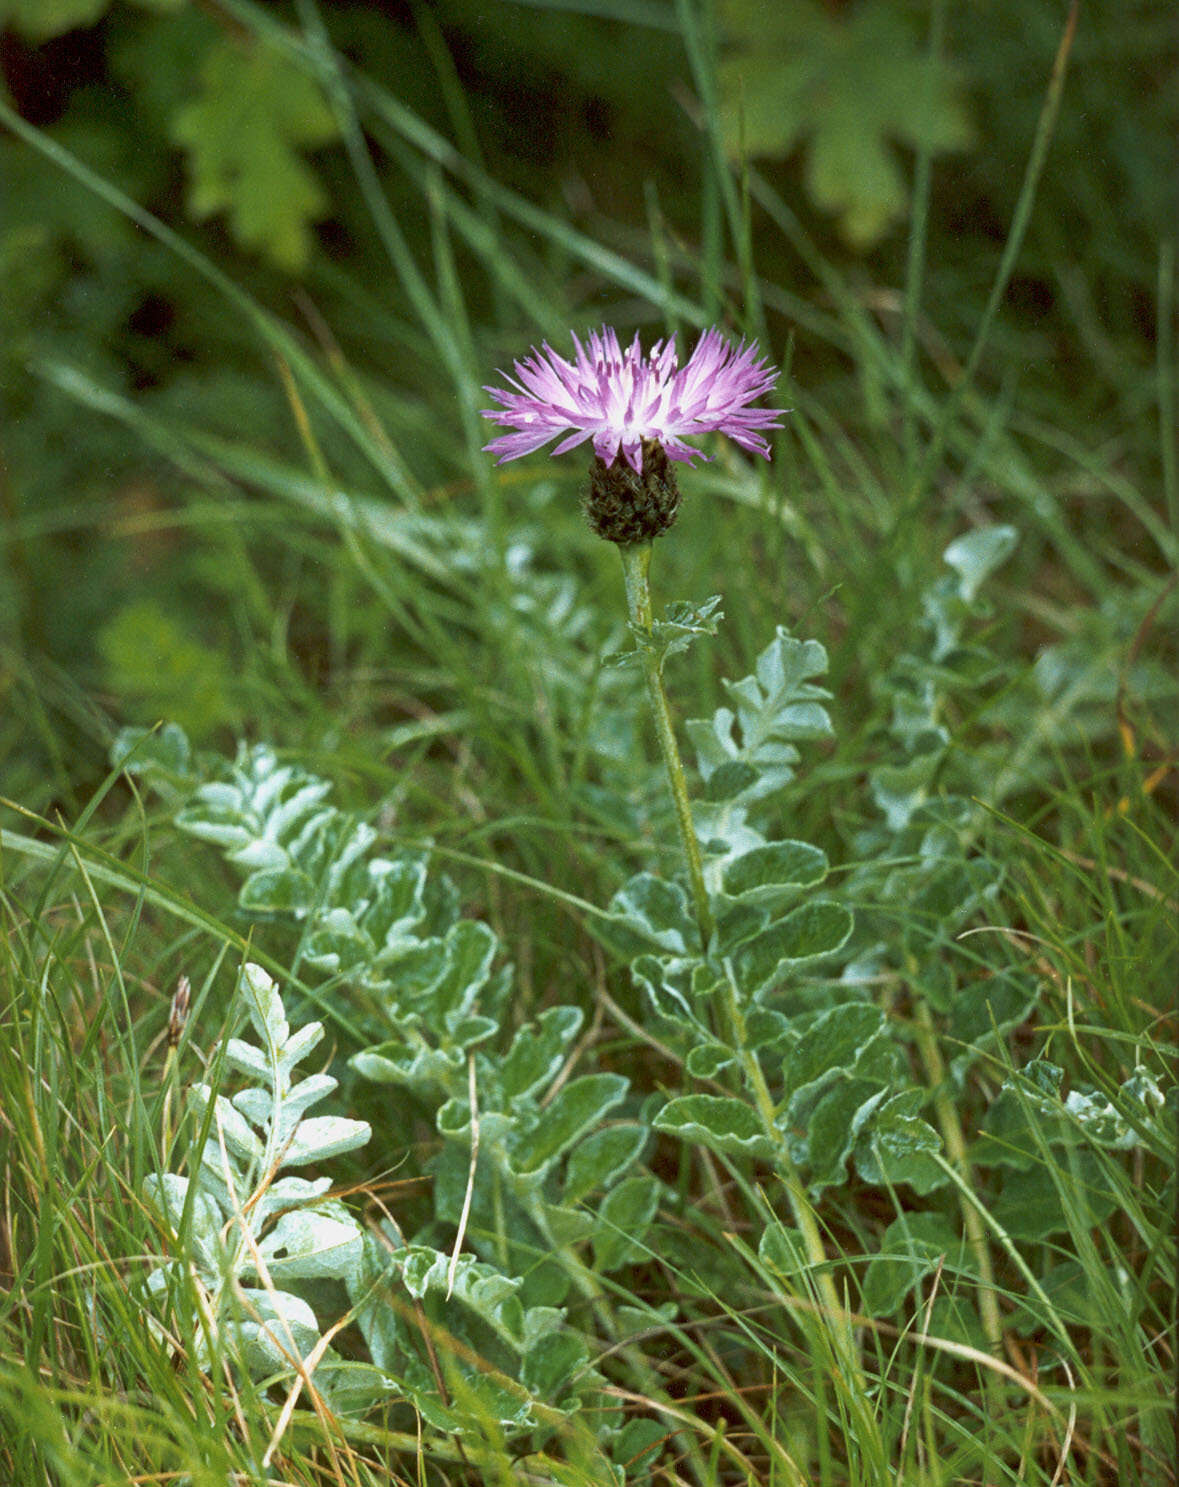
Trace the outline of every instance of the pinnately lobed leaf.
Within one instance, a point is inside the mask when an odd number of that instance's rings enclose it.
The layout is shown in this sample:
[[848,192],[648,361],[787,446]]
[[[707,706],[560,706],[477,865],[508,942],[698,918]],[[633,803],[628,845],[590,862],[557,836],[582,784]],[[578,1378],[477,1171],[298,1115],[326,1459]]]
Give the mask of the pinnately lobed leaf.
[[[308,1300],[276,1287],[303,1280],[355,1281],[364,1257],[364,1230],[342,1204],[326,1199],[331,1180],[279,1176],[284,1167],[305,1166],[357,1148],[370,1140],[368,1123],[336,1116],[305,1117],[305,1111],[336,1088],[334,1077],[318,1072],[296,1081],[294,1067],[319,1041],[323,1028],[316,1022],[291,1032],[279,988],[262,968],[250,962],[242,971],[238,991],[261,1048],[238,1037],[227,1041],[225,1062],[257,1082],[229,1098],[201,1082],[191,1087],[191,1108],[207,1134],[196,1180],[169,1173],[145,1178],[144,1193],[162,1217],[185,1258],[160,1268],[147,1278],[148,1293],[184,1298],[192,1281],[199,1282],[211,1335],[223,1337],[260,1376],[289,1367],[316,1346],[322,1333]],[[210,1364],[210,1332],[202,1326],[197,1356],[202,1365]],[[334,1361],[329,1349],[322,1362],[330,1368]],[[261,1290],[246,1283],[262,1278]]]
[[311,249],[310,225],[324,212],[328,199],[301,152],[330,142],[338,136],[338,124],[319,87],[307,74],[275,51],[246,43],[228,35],[212,43],[199,69],[200,93],[173,116],[173,139],[187,150],[191,174],[189,204],[198,219],[225,212],[241,245],[264,253],[279,267],[293,273],[305,268]]
[[[722,707],[709,719],[689,720],[686,726],[697,753],[698,768],[705,783],[705,794],[727,799],[737,798],[729,792],[735,785],[744,801],[758,800],[780,789],[792,779],[799,756],[795,743],[831,735],[831,721],[822,703],[830,694],[810,679],[827,672],[827,652],[817,641],[796,639],[780,626],[773,641],[758,655],[753,673],[735,682],[725,681],[725,688],[734,707]],[[723,770],[732,784],[719,793],[715,783]]]
[[814,0],[778,0],[770,8],[751,0],[725,0],[720,13],[732,43],[720,71],[727,140],[733,152],[784,158],[801,145],[806,149],[806,181],[817,205],[838,215],[840,231],[853,246],[865,248],[874,243],[903,211],[907,190],[893,146],[924,147],[935,153],[966,148],[973,139],[962,83],[951,66],[924,47],[906,14],[885,0],[866,0],[856,7],[831,9]]

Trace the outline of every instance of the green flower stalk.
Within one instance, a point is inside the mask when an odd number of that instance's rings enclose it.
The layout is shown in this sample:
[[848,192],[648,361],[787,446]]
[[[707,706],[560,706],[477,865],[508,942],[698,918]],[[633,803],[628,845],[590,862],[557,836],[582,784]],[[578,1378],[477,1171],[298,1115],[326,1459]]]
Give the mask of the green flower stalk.
[[[653,720],[675,807],[678,828],[685,857],[697,923],[700,932],[702,953],[707,954],[714,929],[714,922],[707,888],[704,881],[701,849],[695,831],[685,773],[675,736],[669,705],[663,685],[659,660],[653,649],[644,646],[641,656]],[[653,547],[649,541],[618,545],[623,567],[629,617],[632,624],[651,634],[652,612],[648,577]]]
[[[769,458],[770,448],[761,430],[780,427],[781,410],[753,407],[754,400],[774,386],[778,372],[745,341],[734,347],[716,327],[705,331],[684,366],[679,368],[675,338],[658,342],[645,357],[637,335],[624,352],[613,329],[605,326],[582,343],[574,336],[575,359],[571,362],[546,345],[515,364],[510,389],[486,388],[499,407],[484,411],[484,416],[512,430],[484,446],[502,462],[521,457],[562,436],[553,453],[559,454],[591,440],[595,454],[584,509],[593,531],[620,547],[630,623],[650,635],[653,621],[648,578],[653,540],[671,527],[681,503],[673,465],[705,457],[684,438],[721,431],[748,451]],[[707,952],[714,926],[685,778],[656,654],[644,646],[642,657],[650,706],[676,812],[703,950]]]

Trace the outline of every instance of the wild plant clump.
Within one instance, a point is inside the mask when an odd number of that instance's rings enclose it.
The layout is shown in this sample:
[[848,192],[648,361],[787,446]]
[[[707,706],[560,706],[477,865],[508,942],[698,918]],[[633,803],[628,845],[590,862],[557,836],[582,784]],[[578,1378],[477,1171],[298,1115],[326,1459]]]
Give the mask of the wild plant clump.
[[1179,963],[1177,270],[1169,182],[1175,120],[1162,6],[1015,0],[928,8],[881,0],[447,0],[441,5],[199,0],[0,0],[0,1333],[0,1487],[1179,1487],[1174,1464]]
[[[1119,1087],[1065,1089],[1046,1042],[1013,1062],[1008,1037],[1035,1016],[1047,986],[1034,961],[963,953],[961,934],[1001,902],[1004,868],[987,853],[983,828],[995,781],[985,761],[960,755],[942,721],[948,699],[996,674],[971,632],[988,614],[981,591],[1016,542],[1013,530],[994,526],[955,540],[945,574],[925,595],[923,638],[892,672],[892,723],[867,777],[876,813],[857,836],[855,861],[834,869],[823,847],[780,833],[811,753],[833,734],[824,647],[780,628],[711,716],[687,723],[695,768],[682,762],[663,682],[667,663],[719,629],[721,600],[674,604],[654,621],[648,589],[651,542],[621,546],[632,648],[611,658],[615,669],[642,671],[683,851],[682,870],[636,871],[602,908],[578,899],[576,910],[613,965],[628,966],[645,1036],[679,1074],[644,1085],[595,1061],[577,986],[535,1015],[523,1014],[513,969],[491,927],[460,912],[454,887],[429,858],[333,805],[330,783],[263,745],[243,746],[232,765],[195,754],[179,729],[121,736],[115,762],[166,791],[179,829],[219,848],[240,876],[238,911],[258,925],[290,926],[319,1005],[343,1006],[358,1047],[341,1067],[350,1101],[370,1116],[303,1116],[311,1103],[340,1095],[333,1075],[292,1076],[323,1036],[318,1021],[291,1031],[277,987],[258,965],[245,966],[238,993],[260,1045],[230,1037],[212,1067],[254,1081],[229,1097],[203,1081],[190,1088],[192,1177],[166,1172],[144,1183],[177,1258],[148,1275],[145,1294],[167,1336],[211,1375],[227,1360],[273,1389],[305,1388],[340,1411],[383,1410],[406,1431],[416,1419],[478,1452],[509,1442],[562,1479],[563,1460],[601,1481],[643,1480],[677,1420],[657,1363],[715,1294],[726,1309],[768,1293],[821,1319],[831,1391],[867,1431],[877,1354],[870,1340],[920,1305],[923,1329],[973,1368],[990,1409],[1009,1384],[1006,1339],[1047,1337],[1066,1377],[1082,1360],[1052,1290],[1068,1271],[1035,1276],[1029,1257],[1073,1225],[1081,1179],[1088,1224],[1114,1216],[1130,1161],[1165,1153],[1169,1139],[1162,1066],[1143,1062]],[[288,1166],[325,1165],[373,1136],[428,1124],[435,1152],[417,1173],[432,1197],[411,1228],[388,1205],[331,1196],[328,1177],[278,1176]],[[735,1249],[694,1248],[689,1236],[701,1218],[674,1175],[704,1159],[745,1211]],[[832,1276],[833,1225],[871,1190],[882,1218],[852,1298]],[[612,1378],[642,1378],[653,1423],[627,1418]],[[962,1098],[982,1067],[987,1106],[966,1110]],[[675,1297],[650,1282],[665,1266],[680,1278]]]

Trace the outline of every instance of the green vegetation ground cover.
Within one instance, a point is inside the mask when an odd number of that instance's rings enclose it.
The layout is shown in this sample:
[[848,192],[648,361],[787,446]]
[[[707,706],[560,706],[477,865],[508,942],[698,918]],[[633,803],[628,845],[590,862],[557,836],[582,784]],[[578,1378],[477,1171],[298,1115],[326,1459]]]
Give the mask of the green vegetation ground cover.
[[[1090,7],[1072,34],[1054,6],[788,8],[798,65],[747,79],[748,6],[439,7],[396,18],[358,7],[112,4],[0,8],[5,38],[3,634],[0,1471],[14,1482],[1044,1482],[1173,1482],[1175,1123],[1175,256],[1163,180],[1177,97],[1154,7]],[[656,610],[684,601],[660,636],[719,935],[701,955],[668,792],[647,720],[614,554],[584,527],[580,457],[491,465],[482,387],[531,344],[608,322],[651,338],[719,322],[781,363],[785,426],[765,469],[730,449],[682,477],[683,513],[655,551]],[[807,106],[814,127],[741,136],[744,85]]]

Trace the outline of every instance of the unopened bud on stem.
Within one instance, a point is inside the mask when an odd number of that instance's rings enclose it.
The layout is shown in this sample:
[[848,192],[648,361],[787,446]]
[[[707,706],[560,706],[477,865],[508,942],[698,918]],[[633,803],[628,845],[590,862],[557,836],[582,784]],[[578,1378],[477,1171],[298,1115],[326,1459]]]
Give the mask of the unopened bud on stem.
[[661,445],[656,440],[644,439],[642,445],[642,470],[638,473],[621,457],[608,466],[597,457],[590,468],[590,485],[583,504],[591,528],[602,538],[622,546],[649,542],[670,528],[675,519],[681,498],[673,467]]

